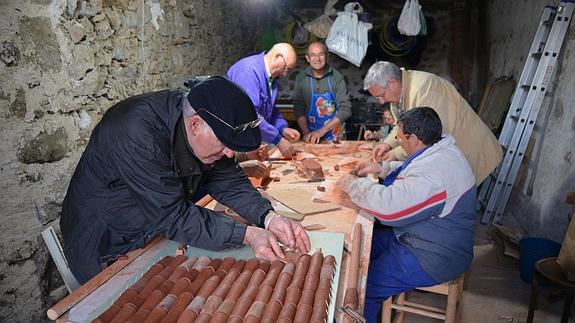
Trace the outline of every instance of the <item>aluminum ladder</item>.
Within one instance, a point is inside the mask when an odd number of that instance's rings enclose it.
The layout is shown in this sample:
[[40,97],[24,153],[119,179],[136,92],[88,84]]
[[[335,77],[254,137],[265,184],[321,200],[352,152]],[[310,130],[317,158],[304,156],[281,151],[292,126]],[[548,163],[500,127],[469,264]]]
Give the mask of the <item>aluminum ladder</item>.
[[574,9],[574,0],[564,0],[556,7],[545,6],[523,70],[511,101],[504,125],[498,141],[502,145],[504,152],[503,161],[483,183],[480,191],[478,200],[485,209],[481,223],[499,222],[507,204],[542,104],[555,71],[557,61]]

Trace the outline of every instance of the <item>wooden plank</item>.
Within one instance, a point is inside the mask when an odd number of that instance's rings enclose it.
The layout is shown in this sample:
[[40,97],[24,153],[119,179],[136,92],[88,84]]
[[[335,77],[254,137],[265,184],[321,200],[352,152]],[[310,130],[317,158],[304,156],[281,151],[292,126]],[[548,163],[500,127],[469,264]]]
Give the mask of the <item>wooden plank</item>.
[[498,131],[509,107],[511,96],[515,87],[515,81],[509,77],[500,77],[492,83],[488,85],[485,92],[480,106],[477,113],[485,123],[494,133]]
[[320,203],[312,201],[310,192],[297,187],[284,187],[280,189],[272,189],[266,190],[274,199],[282,203],[297,212],[305,215],[309,215],[332,211],[341,209],[339,206],[329,203]]

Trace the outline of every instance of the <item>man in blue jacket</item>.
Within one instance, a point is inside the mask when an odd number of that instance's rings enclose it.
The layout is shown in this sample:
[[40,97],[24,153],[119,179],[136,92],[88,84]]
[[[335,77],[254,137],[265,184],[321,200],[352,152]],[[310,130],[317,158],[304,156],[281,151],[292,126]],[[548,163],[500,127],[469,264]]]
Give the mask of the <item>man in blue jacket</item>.
[[342,177],[338,185],[349,194],[351,200],[385,226],[374,228],[366,288],[365,317],[368,322],[378,322],[377,314],[383,300],[413,288],[431,286],[457,278],[467,269],[473,259],[473,238],[476,215],[475,206],[476,186],[472,170],[461,150],[456,146],[454,138],[448,134],[442,136],[442,123],[436,111],[428,107],[416,107],[402,114],[397,123],[397,140],[408,156],[404,162],[390,172],[388,161],[378,164],[368,161],[359,165],[356,170],[358,175],[376,174],[382,178],[382,185],[369,179],[350,176]]
[[[270,204],[253,188],[234,158],[234,151],[252,151],[259,147],[261,139],[258,127],[261,120],[257,115],[249,97],[237,86],[223,77],[216,76],[200,82],[187,93],[180,91],[165,91],[139,95],[122,101],[109,109],[94,130],[69,185],[60,221],[64,242],[64,251],[73,274],[80,283],[84,283],[121,255],[143,246],[155,236],[160,235],[172,240],[206,249],[221,249],[249,244],[257,257],[271,260],[284,256],[277,241],[306,253],[309,248],[309,238],[301,225],[277,215]],[[257,226],[246,226],[210,210],[196,206],[192,199],[200,188]]]
[[291,157],[293,150],[291,142],[299,140],[300,136],[298,131],[288,127],[287,121],[282,117],[280,112],[275,106],[275,101],[278,90],[278,78],[287,76],[289,72],[295,68],[297,60],[297,56],[292,46],[286,43],[278,43],[271,48],[267,53],[263,52],[259,54],[243,58],[231,66],[227,73],[227,77],[232,81],[244,89],[251,99],[259,115],[264,117],[260,127],[263,142],[276,145],[285,157]]

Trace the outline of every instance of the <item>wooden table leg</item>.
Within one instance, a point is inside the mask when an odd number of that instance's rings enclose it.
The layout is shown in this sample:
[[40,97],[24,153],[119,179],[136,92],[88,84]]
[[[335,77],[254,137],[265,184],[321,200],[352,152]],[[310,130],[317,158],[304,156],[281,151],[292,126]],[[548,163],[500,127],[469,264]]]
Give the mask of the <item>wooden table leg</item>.
[[533,273],[533,277],[529,307],[526,323],[531,323],[533,322],[534,312],[537,307],[537,298],[539,291],[538,282],[539,284],[539,275],[536,269],[535,269]]
[[570,316],[570,312],[575,292],[571,291],[569,291],[565,302],[561,320],[561,323],[568,323],[568,320]]

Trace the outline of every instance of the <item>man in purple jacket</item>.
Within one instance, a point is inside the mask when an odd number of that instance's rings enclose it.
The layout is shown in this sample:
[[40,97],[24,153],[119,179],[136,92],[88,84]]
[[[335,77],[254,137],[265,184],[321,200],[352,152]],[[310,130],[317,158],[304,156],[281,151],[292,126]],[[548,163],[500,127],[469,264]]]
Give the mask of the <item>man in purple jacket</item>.
[[262,136],[262,141],[276,145],[285,157],[291,157],[293,152],[293,148],[290,142],[299,140],[300,136],[298,131],[289,127],[286,121],[275,106],[275,100],[278,90],[278,78],[287,76],[289,72],[295,68],[297,60],[297,56],[295,51],[291,45],[286,43],[277,43],[267,53],[263,52],[259,54],[243,58],[231,66],[227,73],[227,78],[242,87],[252,100],[258,114],[265,118],[260,125],[260,129]]

